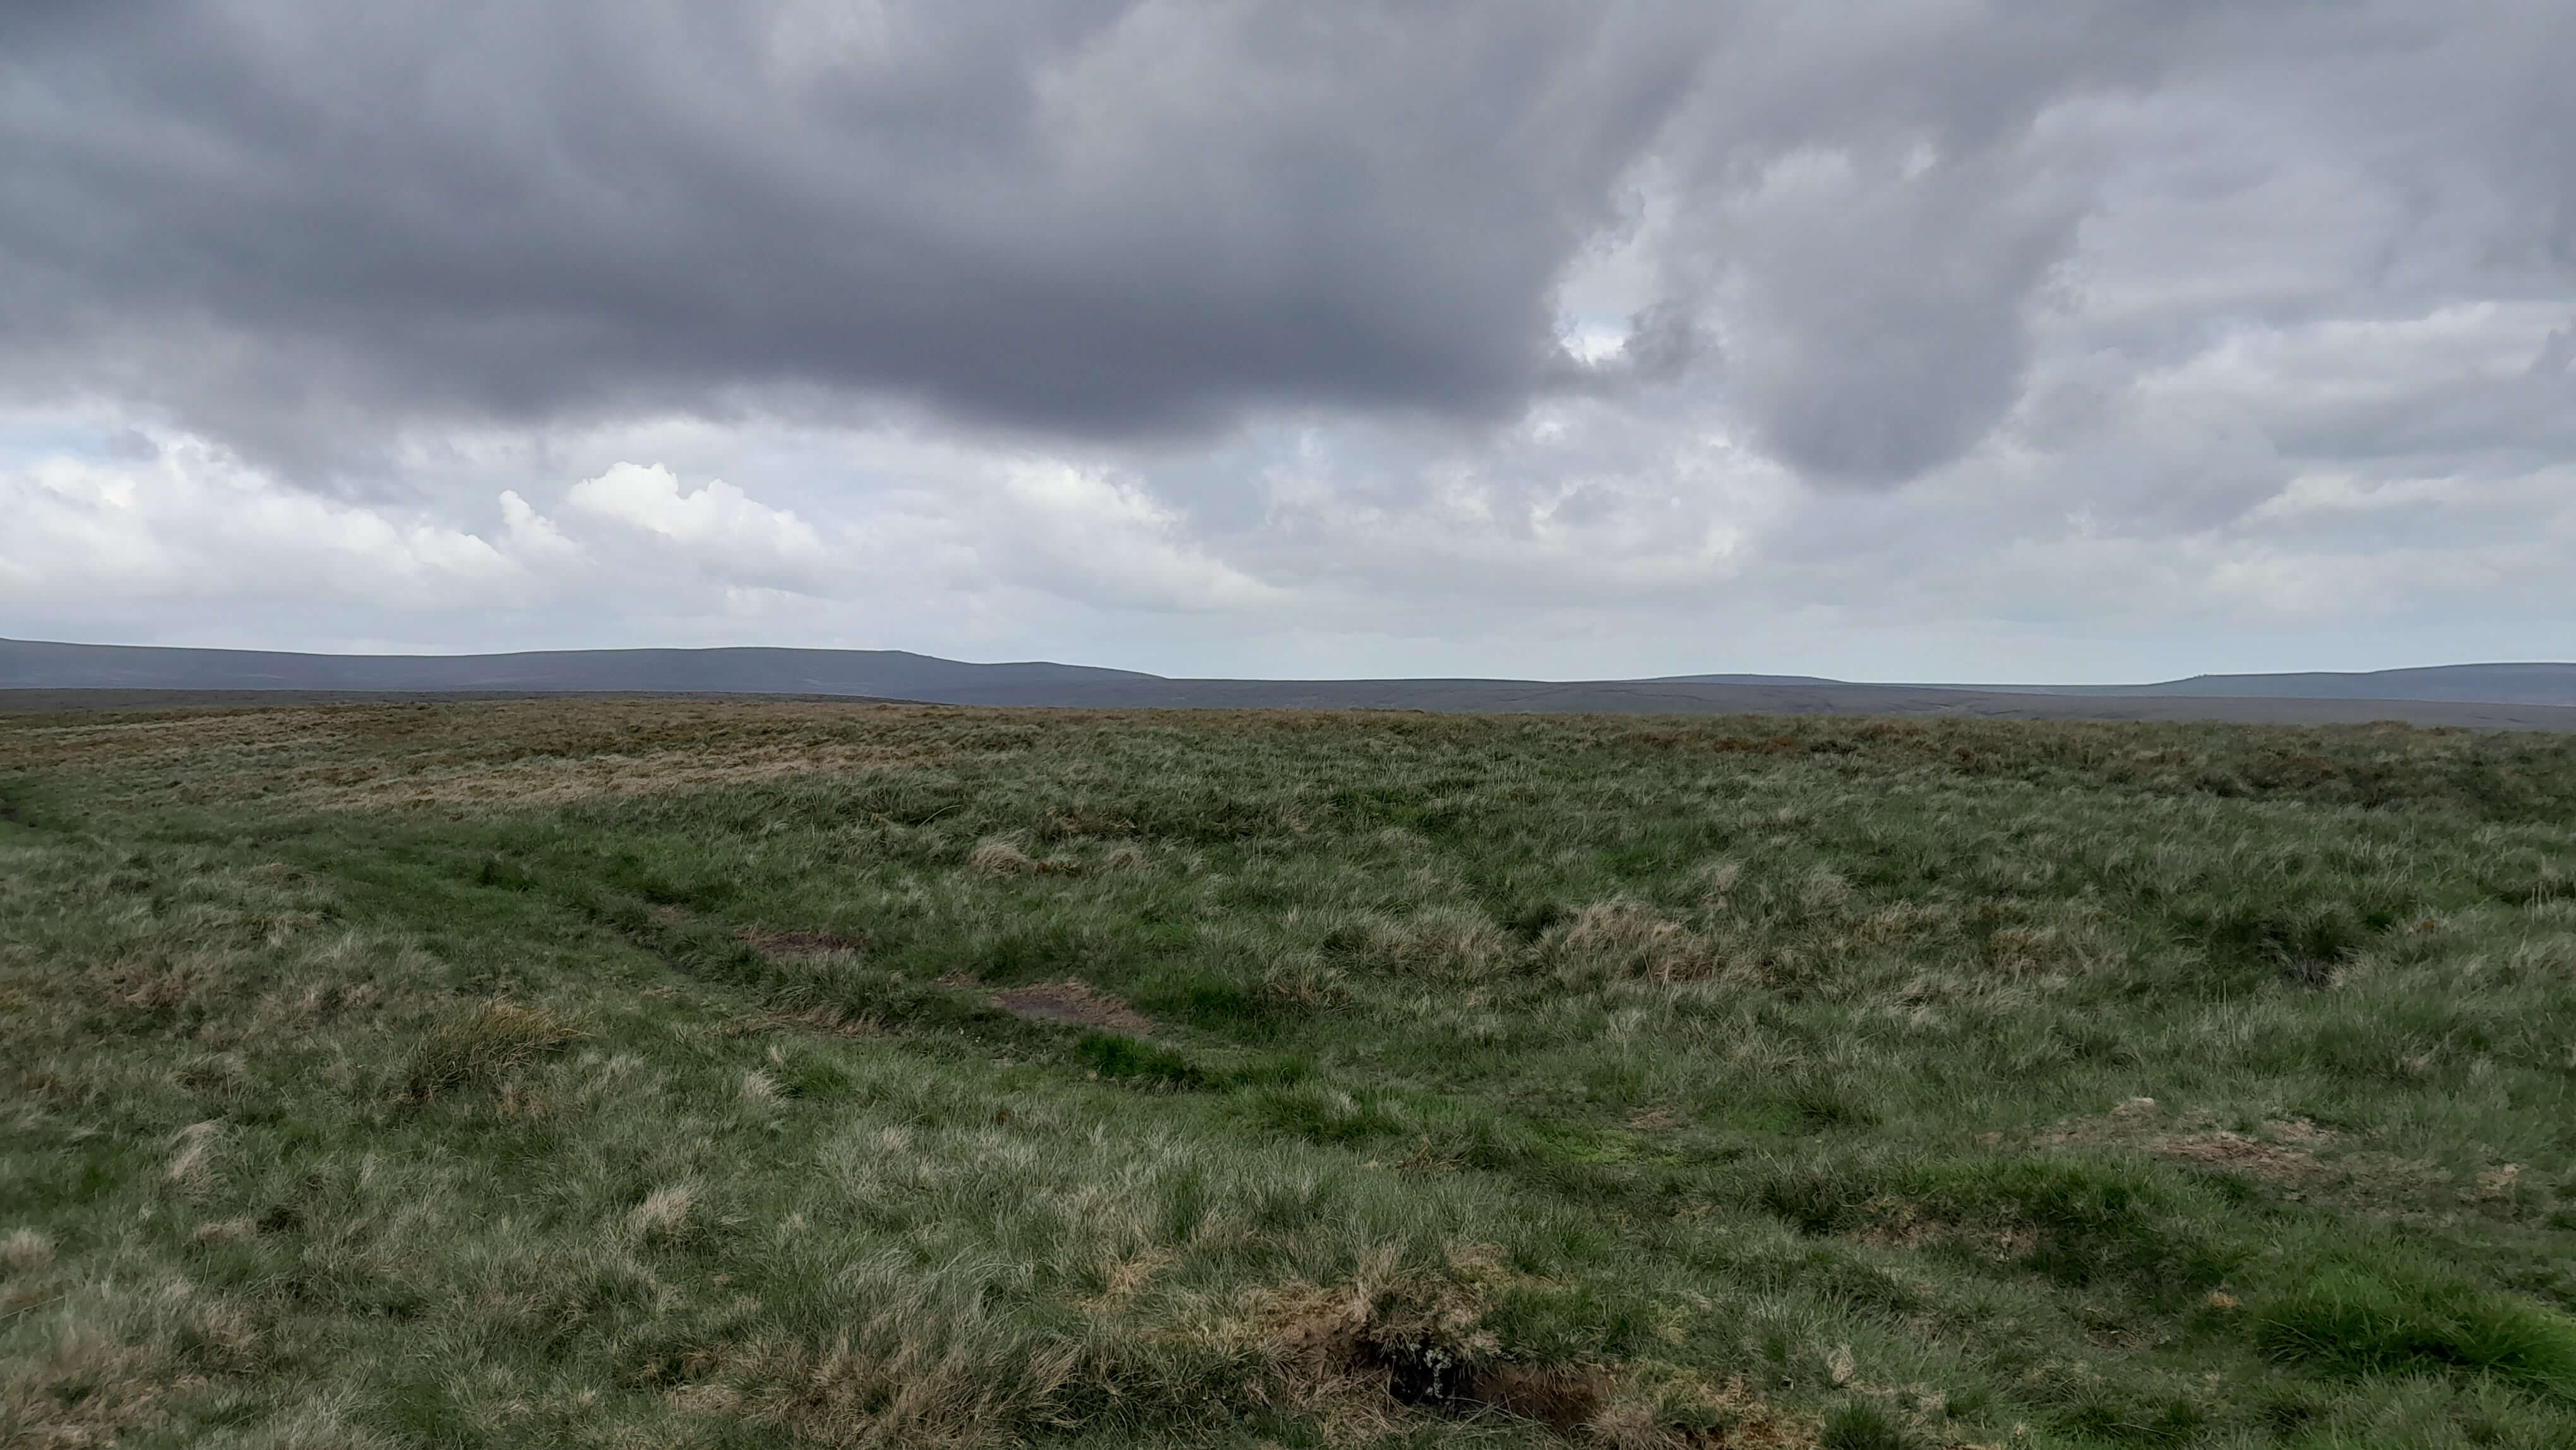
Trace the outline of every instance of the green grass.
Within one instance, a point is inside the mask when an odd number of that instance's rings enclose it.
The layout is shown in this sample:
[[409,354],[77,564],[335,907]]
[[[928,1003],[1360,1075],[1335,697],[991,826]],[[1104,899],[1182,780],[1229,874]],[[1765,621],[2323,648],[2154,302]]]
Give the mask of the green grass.
[[[2576,740],[2434,731],[2013,723],[1138,714],[588,701],[0,718],[0,1444],[283,1447],[1011,1445],[2565,1446],[2576,1426]],[[1024,1020],[993,993],[1072,981],[1151,1019]]]

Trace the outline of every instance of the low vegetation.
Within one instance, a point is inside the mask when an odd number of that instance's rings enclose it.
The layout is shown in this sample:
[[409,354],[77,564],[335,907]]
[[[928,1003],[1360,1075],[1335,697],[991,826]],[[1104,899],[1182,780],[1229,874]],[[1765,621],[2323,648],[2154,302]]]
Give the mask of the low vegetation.
[[1018,712],[874,706],[562,701],[7,717],[0,734],[0,1445],[269,1447],[660,1446],[2520,1446],[2576,1445],[2576,739],[2431,731],[2007,723]]

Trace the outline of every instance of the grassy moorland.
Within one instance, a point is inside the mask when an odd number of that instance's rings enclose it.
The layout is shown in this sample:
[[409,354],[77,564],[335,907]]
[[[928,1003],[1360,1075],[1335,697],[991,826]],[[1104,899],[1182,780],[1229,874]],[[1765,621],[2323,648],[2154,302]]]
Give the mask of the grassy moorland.
[[2426,732],[2074,724],[1048,713],[776,704],[533,702],[0,718],[0,1444],[252,1447],[976,1445],[2521,1446],[2576,1445],[2576,738]]

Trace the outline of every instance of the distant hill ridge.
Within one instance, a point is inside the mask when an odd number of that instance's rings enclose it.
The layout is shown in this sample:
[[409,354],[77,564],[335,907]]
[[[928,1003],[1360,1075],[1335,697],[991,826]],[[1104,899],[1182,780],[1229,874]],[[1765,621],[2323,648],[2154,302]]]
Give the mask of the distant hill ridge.
[[[2202,674],[2176,680],[2132,685],[1938,684],[1892,687],[1983,692],[2102,697],[2176,696],[2214,698],[2237,698],[2417,700],[2576,706],[2576,663],[2520,662],[2414,667],[2362,672],[2298,672],[2246,674]],[[1748,682],[1761,677],[1734,675],[1668,676],[1674,681],[1714,683]]]
[[96,645],[0,640],[0,688],[283,689],[306,691],[599,691],[844,694],[908,698],[969,685],[1037,690],[1079,681],[1156,679],[1136,672],[1044,662],[969,664],[903,651],[766,648],[564,650],[471,655],[341,655],[171,647]]
[[[2211,676],[2133,686],[1870,684],[1809,677],[1734,674],[1569,682],[1492,679],[1288,680],[1187,679],[1055,662],[968,663],[903,651],[763,648],[567,650],[475,655],[350,655],[0,640],[0,691],[16,692],[12,709],[104,703],[115,692],[293,692],[308,695],[474,693],[677,693],[860,696],[951,704],[1117,708],[1362,708],[1455,711],[1965,715],[2024,718],[2215,719],[2296,723],[2363,722],[2380,719],[2499,728],[2576,729],[2576,663],[2479,664],[2370,672]],[[27,692],[89,692],[81,697],[32,702]]]

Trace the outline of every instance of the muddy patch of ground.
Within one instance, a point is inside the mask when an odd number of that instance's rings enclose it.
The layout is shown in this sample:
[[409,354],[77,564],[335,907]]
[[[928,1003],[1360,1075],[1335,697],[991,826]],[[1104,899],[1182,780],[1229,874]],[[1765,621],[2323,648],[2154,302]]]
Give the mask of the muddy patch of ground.
[[988,1000],[989,1005],[1026,1020],[1099,1029],[1140,1036],[1152,1033],[1153,1023],[1113,995],[1103,993],[1076,979],[998,990]]

